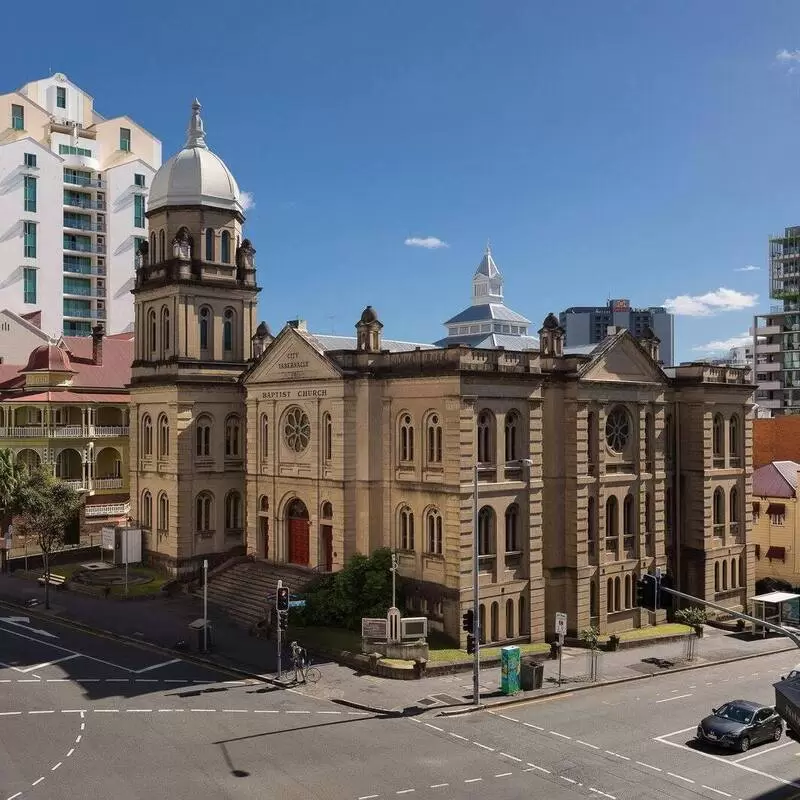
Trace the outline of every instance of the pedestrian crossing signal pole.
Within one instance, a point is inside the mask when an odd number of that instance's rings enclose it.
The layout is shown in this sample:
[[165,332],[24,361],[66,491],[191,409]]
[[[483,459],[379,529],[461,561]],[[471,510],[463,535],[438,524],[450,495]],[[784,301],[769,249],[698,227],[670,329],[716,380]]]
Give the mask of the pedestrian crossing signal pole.
[[[277,679],[281,681],[282,671],[282,642],[281,607],[284,590],[281,579],[277,582],[276,601],[275,607],[277,620]],[[288,601],[288,590],[286,590],[287,594]]]

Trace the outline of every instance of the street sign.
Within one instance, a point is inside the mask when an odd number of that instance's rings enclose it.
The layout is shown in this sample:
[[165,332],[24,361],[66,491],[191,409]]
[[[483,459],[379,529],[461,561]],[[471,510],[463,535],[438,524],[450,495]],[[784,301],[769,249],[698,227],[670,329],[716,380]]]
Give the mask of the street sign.
[[555,633],[560,636],[566,636],[567,630],[567,614],[563,612],[556,612],[555,617]]

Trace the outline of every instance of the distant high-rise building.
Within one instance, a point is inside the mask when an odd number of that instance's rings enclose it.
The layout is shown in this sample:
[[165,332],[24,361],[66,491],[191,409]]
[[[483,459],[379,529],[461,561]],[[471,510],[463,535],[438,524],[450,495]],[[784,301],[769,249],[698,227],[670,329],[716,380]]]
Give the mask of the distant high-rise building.
[[605,339],[609,327],[625,328],[639,339],[648,327],[660,339],[660,353],[663,364],[668,366],[673,364],[674,350],[674,317],[663,307],[632,308],[628,299],[612,299],[604,306],[572,306],[559,313],[559,323],[566,333],[566,346],[572,348],[597,344]]
[[147,236],[146,201],[150,180],[161,163],[161,142],[127,116],[105,119],[93,109],[93,98],[59,72],[50,77],[28,83],[17,91],[0,95],[0,186],[0,217],[3,221],[3,234],[0,238],[0,306],[22,315],[50,335],[89,335],[93,326],[101,322],[110,334],[131,329],[133,321],[133,289],[137,244]]

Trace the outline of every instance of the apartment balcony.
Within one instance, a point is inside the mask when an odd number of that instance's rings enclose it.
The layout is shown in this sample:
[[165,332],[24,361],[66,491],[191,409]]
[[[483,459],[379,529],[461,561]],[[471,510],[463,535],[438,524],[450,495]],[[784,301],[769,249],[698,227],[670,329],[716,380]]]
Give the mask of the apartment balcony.
[[106,253],[106,248],[105,244],[97,244],[96,242],[88,243],[64,240],[63,245],[63,250],[70,252],[104,254]]
[[[755,329],[755,336],[764,336],[779,335],[781,332],[781,325],[766,325],[764,326],[757,326]],[[753,335],[754,331],[752,327],[749,330],[750,335]]]
[[64,483],[71,488],[77,491],[87,489],[86,485],[87,481],[81,478],[82,479],[60,479]]
[[65,263],[63,267],[63,274],[80,275],[87,275],[104,276],[107,274],[106,267],[90,266]]
[[39,168],[38,165],[33,165],[22,162],[21,167],[23,173],[31,173],[35,174],[39,172]]
[[96,309],[96,310],[80,308],[64,308],[62,316],[66,318],[89,319],[105,319],[106,315],[106,311],[103,309]]
[[88,179],[64,174],[63,179],[63,183],[69,185],[74,185],[88,188],[105,189],[105,182],[101,179]]
[[106,223],[86,222],[80,222],[76,220],[72,220],[64,219],[63,228],[69,230],[75,230],[91,232],[106,232],[107,227]]
[[758,355],[763,354],[776,354],[781,352],[781,343],[769,343],[767,344],[758,344],[756,348],[756,352]]
[[86,506],[85,511],[85,517],[90,518],[121,516],[126,516],[130,513],[131,507],[130,502],[122,503],[105,504]]
[[759,406],[763,408],[768,409],[776,410],[782,408],[782,404],[780,399],[759,399],[757,402]]
[[129,436],[129,426],[92,426],[70,425],[49,426],[41,425],[39,426],[21,426],[0,428],[0,438],[12,439],[17,438],[44,438],[67,439],[105,438],[125,437]]
[[76,298],[80,297],[105,300],[106,294],[104,289],[100,290],[92,287],[87,288],[71,286],[64,286],[63,290],[63,294],[65,297]]
[[782,366],[779,361],[766,361],[762,362],[756,363],[755,368],[756,376],[763,373],[773,373],[781,370]]
[[782,386],[781,382],[776,380],[767,380],[765,381],[758,381],[758,387],[759,391],[771,391],[780,390]]
[[65,196],[63,203],[64,207],[92,210],[104,211],[108,208],[106,202],[102,200],[93,200],[90,198],[86,199],[75,197],[69,197]]
[[111,478],[96,478],[91,481],[91,488],[97,490],[118,489],[123,487],[124,483],[122,477],[113,477]]

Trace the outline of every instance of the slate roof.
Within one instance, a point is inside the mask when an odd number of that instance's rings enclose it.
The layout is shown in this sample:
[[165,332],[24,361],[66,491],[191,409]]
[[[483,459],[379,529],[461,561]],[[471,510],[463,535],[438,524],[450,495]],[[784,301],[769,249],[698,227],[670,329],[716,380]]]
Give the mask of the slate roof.
[[800,464],[793,461],[775,461],[753,470],[753,487],[752,492],[754,497],[771,497],[792,498],[796,497],[797,481]]
[[530,324],[530,320],[519,314],[501,303],[487,303],[485,304],[470,306],[465,309],[444,323],[446,325],[494,320],[494,321],[511,322],[521,324]]
[[443,348],[455,344],[463,344],[476,349],[496,349],[501,347],[506,349],[523,351],[539,349],[539,338],[534,336],[490,333],[481,333],[477,334],[448,336],[435,342],[433,346]]

